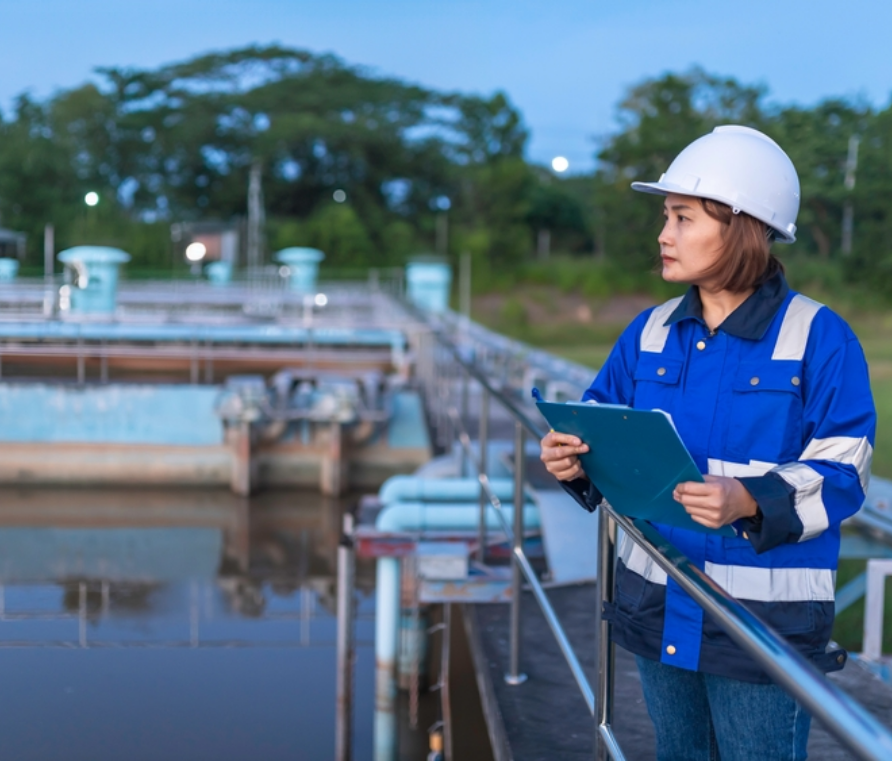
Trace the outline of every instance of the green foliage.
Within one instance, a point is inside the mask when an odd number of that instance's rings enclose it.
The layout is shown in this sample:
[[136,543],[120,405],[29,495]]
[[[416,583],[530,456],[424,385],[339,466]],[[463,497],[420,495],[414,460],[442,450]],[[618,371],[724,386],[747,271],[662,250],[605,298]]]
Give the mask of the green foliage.
[[506,300],[502,307],[500,317],[503,322],[508,324],[512,332],[525,328],[528,324],[528,317],[526,308],[522,301],[513,297]]
[[[314,245],[327,251],[326,266],[399,265],[416,252],[435,249],[443,196],[449,199],[447,254],[472,253],[475,288],[507,289],[530,278],[538,255],[545,261],[534,277],[594,297],[638,289],[654,295],[672,290],[651,274],[661,222],[660,200],[630,191],[631,181],[657,179],[684,146],[722,122],[750,125],[768,132],[788,151],[801,176],[802,200],[797,243],[778,250],[806,274],[795,276],[830,293],[844,285],[860,293],[892,294],[892,107],[878,111],[860,102],[831,98],[811,108],[765,105],[766,90],[695,69],[648,79],[632,87],[617,108],[617,131],[600,143],[596,172],[565,179],[523,159],[528,135],[521,116],[504,93],[481,96],[439,92],[375,74],[336,58],[273,45],[213,53],[151,70],[120,68],[99,69],[100,82],[63,91],[43,102],[23,94],[0,122],[0,224],[29,234],[26,268],[40,266],[44,224],[55,224],[57,249],[80,242],[115,243],[134,254],[133,269],[174,267],[166,226],[175,221],[241,219],[246,214],[248,174],[253,163],[261,163],[269,251],[292,245]],[[849,138],[860,135],[860,158],[854,190],[844,184]],[[854,248],[850,258],[841,257],[842,217],[848,204],[854,209]],[[101,194],[100,207],[86,211],[82,198],[90,189]],[[344,204],[332,203],[335,190],[346,192]]]
[[[22,95],[8,119],[0,122],[0,218],[5,225],[29,234],[29,261],[40,262],[43,224],[54,222],[60,246],[85,236],[95,243],[121,239],[121,220],[139,222],[237,219],[245,215],[248,177],[253,162],[262,166],[269,249],[296,244],[323,247],[329,264],[353,266],[401,263],[414,252],[434,249],[436,198],[450,198],[451,254],[466,230],[487,233],[478,256],[508,262],[529,252],[531,236],[525,219],[534,176],[522,157],[527,135],[520,115],[503,92],[487,97],[438,92],[374,74],[330,56],[269,45],[216,53],[152,70],[113,68],[99,70],[101,82],[65,91],[42,103]],[[146,228],[146,246],[136,246],[141,264],[152,266],[169,255],[169,241],[159,245],[153,230]],[[101,211],[85,225],[82,196],[91,189],[102,195]],[[348,201],[339,207],[332,204],[334,190],[344,190]],[[151,243],[159,250],[142,254]]]
[[330,203],[319,208],[310,216],[306,223],[307,235],[309,244],[326,252],[326,265],[338,267],[349,267],[367,263],[370,259],[372,244],[365,226],[353,208],[345,204]]

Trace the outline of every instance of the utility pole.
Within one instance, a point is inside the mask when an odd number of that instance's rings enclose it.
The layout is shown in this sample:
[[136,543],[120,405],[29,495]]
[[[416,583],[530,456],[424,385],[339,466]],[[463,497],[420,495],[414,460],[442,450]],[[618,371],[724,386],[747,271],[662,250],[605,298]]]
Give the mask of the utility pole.
[[448,257],[448,210],[443,209],[437,214],[436,221],[436,251],[438,255],[444,258]]
[[459,292],[460,312],[462,316],[463,327],[466,332],[470,320],[471,312],[471,266],[472,262],[470,252],[465,251],[460,255],[459,278]]
[[853,207],[851,195],[855,185],[860,139],[859,135],[852,135],[849,140],[844,185],[849,194],[844,204],[842,228],[842,253],[845,258],[851,255],[853,231]]
[[252,163],[249,177],[248,200],[247,260],[248,269],[257,268],[261,262],[263,251],[263,237],[265,225],[265,217],[261,181],[262,165],[260,159],[255,159]]
[[54,270],[55,247],[54,238],[54,226],[51,224],[46,224],[44,230],[44,269],[45,281],[52,281]]

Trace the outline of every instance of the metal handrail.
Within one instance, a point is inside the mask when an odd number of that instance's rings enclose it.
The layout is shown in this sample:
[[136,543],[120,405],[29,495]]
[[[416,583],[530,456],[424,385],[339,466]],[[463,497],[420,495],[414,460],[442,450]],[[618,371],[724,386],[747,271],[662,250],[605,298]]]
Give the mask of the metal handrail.
[[[470,438],[456,410],[452,409],[450,413],[459,431],[458,439],[466,455],[478,470],[478,479],[489,503],[495,510],[504,532],[511,542],[514,556],[534,596],[539,604],[580,689],[590,712],[594,714],[595,706],[594,693],[581,665],[552,607],[542,586],[522,548],[522,544],[514,540],[516,535],[502,509],[501,500],[493,493],[487,474],[480,469],[480,463],[473,451]],[[522,515],[522,510],[515,509],[515,518]]]
[[[601,603],[610,602],[613,594],[613,569],[616,559],[615,533],[617,525],[637,544],[716,621],[745,652],[789,694],[811,712],[845,747],[859,758],[875,761],[892,758],[892,733],[855,701],[822,675],[776,632],[718,585],[648,524],[621,516],[604,502],[600,519],[598,584]],[[466,454],[477,467],[479,480],[507,535],[512,537],[514,561],[526,579],[552,631],[591,712],[596,717],[595,758],[620,760],[625,758],[611,728],[613,692],[613,644],[607,621],[602,621],[598,658],[598,693],[596,697],[548,599],[502,511],[498,498],[491,492],[485,472],[481,472],[473,452],[470,439],[458,415],[451,410],[459,431],[459,440]],[[531,421],[515,400],[505,395],[475,366],[464,358],[455,343],[440,330],[432,328],[431,332],[442,346],[449,350],[458,365],[511,414],[517,424],[541,440],[546,431]],[[512,612],[512,648],[519,637],[517,614]],[[523,450],[515,452],[515,468],[523,468]],[[512,596],[512,605],[519,605],[518,594]]]

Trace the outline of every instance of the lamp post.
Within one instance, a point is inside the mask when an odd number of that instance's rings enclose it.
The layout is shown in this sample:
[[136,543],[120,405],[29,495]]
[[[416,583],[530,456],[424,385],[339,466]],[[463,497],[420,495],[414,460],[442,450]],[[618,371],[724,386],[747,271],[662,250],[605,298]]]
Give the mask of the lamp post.
[[847,257],[851,254],[853,231],[853,207],[851,194],[854,189],[860,139],[859,135],[852,135],[849,140],[844,185],[849,194],[844,204],[842,230],[842,254]]
[[436,220],[436,251],[438,255],[445,258],[448,254],[448,212],[451,207],[451,201],[446,195],[441,195],[434,199],[433,205],[438,212]]
[[185,250],[185,256],[190,265],[191,273],[198,276],[201,272],[201,264],[207,253],[207,248],[205,244],[198,241],[194,241],[187,246]]
[[94,234],[95,220],[95,213],[90,211],[99,205],[100,199],[98,192],[94,191],[89,191],[84,196],[83,200],[85,205],[84,216],[84,234],[89,237]]

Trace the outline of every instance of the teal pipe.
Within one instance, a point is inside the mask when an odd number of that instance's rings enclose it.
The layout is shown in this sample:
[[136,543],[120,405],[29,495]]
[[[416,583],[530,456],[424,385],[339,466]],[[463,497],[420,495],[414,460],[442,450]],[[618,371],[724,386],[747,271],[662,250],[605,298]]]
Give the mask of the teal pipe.
[[[400,501],[445,502],[475,502],[478,498],[481,487],[477,478],[427,478],[410,475],[398,475],[387,479],[379,491],[378,497],[385,506]],[[513,501],[513,479],[500,478],[490,479],[489,484],[494,494],[503,502]]]
[[[377,531],[388,532],[421,531],[425,530],[456,531],[477,531],[480,505],[464,503],[437,503],[413,501],[411,502],[398,502],[385,506],[378,516],[376,522]],[[524,525],[526,529],[540,529],[539,511],[533,504],[527,504],[524,508]],[[501,531],[502,527],[494,508],[487,508],[486,513],[487,529],[491,531]],[[508,525],[512,525],[514,513],[513,507],[503,505],[502,510]]]
[[[394,761],[396,754],[395,708],[396,704],[396,662],[398,654],[400,595],[400,564],[397,558],[384,557],[377,560],[376,599],[376,706],[374,721],[374,761]],[[430,530],[477,531],[480,505],[465,502],[441,503],[418,501],[403,501],[386,505],[376,519],[376,530],[384,532],[397,532]],[[539,511],[535,506],[529,504],[524,507],[524,526],[529,529],[540,529]],[[487,529],[491,531],[501,531],[502,527],[493,507],[486,510]],[[513,524],[514,508],[505,505],[502,509],[509,525]]]

